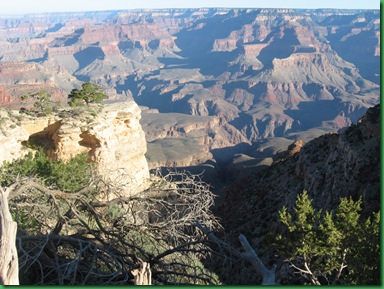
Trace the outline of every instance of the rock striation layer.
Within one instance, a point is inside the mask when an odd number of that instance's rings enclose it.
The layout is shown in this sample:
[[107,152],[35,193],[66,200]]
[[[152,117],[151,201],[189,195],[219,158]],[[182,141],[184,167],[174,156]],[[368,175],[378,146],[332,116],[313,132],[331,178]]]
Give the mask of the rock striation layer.
[[[14,17],[0,16],[0,105],[16,108],[20,106],[22,94],[46,90],[54,100],[65,102],[69,92],[86,81],[96,83],[108,91],[109,100],[133,99],[141,106],[156,110],[161,114],[178,114],[178,124],[191,121],[191,126],[196,125],[193,116],[219,120],[219,124],[213,127],[211,119],[204,124],[207,128],[198,128],[184,132],[175,130],[173,122],[163,126],[172,130],[164,139],[165,130],[161,130],[152,116],[149,122],[155,126],[143,126],[150,137],[148,148],[151,156],[159,156],[158,149],[166,150],[163,157],[149,160],[155,165],[186,165],[204,161],[216,153],[212,150],[253,143],[269,138],[306,139],[316,131],[318,136],[329,131],[335,131],[356,122],[366,110],[379,102],[380,96],[380,10],[298,9],[258,9],[214,8],[208,9],[168,9],[38,14]],[[202,132],[211,133],[204,137]]]
[[[97,172],[108,182],[116,186],[122,186],[125,193],[131,193],[142,191],[146,186],[149,176],[148,165],[145,156],[147,148],[144,132],[139,122],[142,113],[134,101],[117,103],[107,104],[102,107],[94,107],[76,110],[63,110],[59,114],[48,117],[28,117],[20,121],[19,125],[12,123],[12,118],[8,118],[4,125],[5,133],[0,135],[1,151],[0,162],[9,161],[24,156],[30,149],[25,145],[29,142],[44,148],[50,158],[65,161],[78,154],[85,152],[89,154],[89,161],[95,164]],[[19,118],[23,116],[14,112],[15,116]]]

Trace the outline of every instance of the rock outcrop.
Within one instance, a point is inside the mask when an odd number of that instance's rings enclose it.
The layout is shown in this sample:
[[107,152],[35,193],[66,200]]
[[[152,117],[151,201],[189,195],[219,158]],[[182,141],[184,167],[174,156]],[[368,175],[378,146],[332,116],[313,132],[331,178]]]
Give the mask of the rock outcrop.
[[[9,161],[24,156],[30,149],[26,147],[27,142],[43,147],[49,157],[67,162],[71,157],[84,152],[88,153],[90,162],[95,163],[98,173],[108,182],[114,185],[123,187],[126,194],[130,194],[140,191],[146,187],[149,176],[148,165],[145,156],[147,148],[144,132],[139,122],[142,113],[134,101],[109,104],[105,104],[103,108],[93,107],[76,110],[64,110],[55,116],[34,118],[28,117],[20,121],[18,125],[12,122],[11,117],[2,125],[4,132],[0,137],[1,142],[0,161]],[[23,117],[15,111],[13,119]]]
[[294,206],[297,194],[307,190],[315,208],[329,211],[335,209],[339,204],[341,197],[350,197],[356,200],[362,197],[362,214],[365,218],[380,209],[380,105],[369,109],[359,122],[337,133],[326,134],[310,141],[303,145],[303,141],[297,141],[289,146],[288,150],[276,156],[271,166],[263,170],[240,179],[227,188],[224,203],[218,210],[226,231],[235,238],[242,232],[248,232],[248,237],[258,241],[253,244],[263,258],[274,263],[283,261],[274,259],[268,244],[262,243],[262,239],[269,233],[278,231],[278,211],[284,206],[289,209]]
[[141,123],[145,132],[148,145],[147,160],[151,169],[163,166],[166,167],[183,167],[201,164],[208,160],[213,158],[211,151],[220,148],[233,146],[238,143],[247,141],[236,129],[227,123],[222,123],[219,117],[209,116],[204,116],[186,115],[175,113],[162,114],[157,111],[149,110],[143,107],[143,111]]
[[20,126],[20,122],[16,118],[16,113],[15,115],[9,110],[7,111],[1,108],[0,113],[0,163],[2,164],[4,161],[9,162],[15,159],[21,158],[26,155],[29,151],[23,143],[27,141],[29,137],[28,133],[25,129]]

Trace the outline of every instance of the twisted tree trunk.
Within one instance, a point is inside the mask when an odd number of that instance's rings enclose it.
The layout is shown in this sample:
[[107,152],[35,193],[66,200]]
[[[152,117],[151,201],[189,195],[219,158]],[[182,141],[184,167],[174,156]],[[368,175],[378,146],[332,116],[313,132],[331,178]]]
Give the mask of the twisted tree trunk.
[[18,259],[16,246],[16,242],[17,224],[13,221],[9,210],[8,199],[8,190],[4,191],[1,187],[0,192],[1,193],[0,200],[0,284],[5,285],[19,285],[18,266]]

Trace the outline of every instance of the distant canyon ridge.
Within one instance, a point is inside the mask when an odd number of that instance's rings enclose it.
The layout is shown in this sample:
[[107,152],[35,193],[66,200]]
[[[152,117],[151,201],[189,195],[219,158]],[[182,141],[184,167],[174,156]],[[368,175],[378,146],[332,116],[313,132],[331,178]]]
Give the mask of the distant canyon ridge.
[[134,100],[142,109],[141,124],[145,132],[148,145],[147,157],[150,168],[162,166],[172,167],[197,165],[209,161],[239,173],[241,168],[263,166],[271,164],[273,155],[298,139],[308,140],[327,132],[335,131],[356,122],[368,108],[380,102],[380,10],[339,10],[329,9],[307,10],[275,9],[224,9],[171,9],[34,14],[19,16],[0,16],[0,105],[12,108],[20,108],[21,95],[46,89],[53,99],[65,105],[68,92],[86,82],[94,82],[105,88],[109,102]]

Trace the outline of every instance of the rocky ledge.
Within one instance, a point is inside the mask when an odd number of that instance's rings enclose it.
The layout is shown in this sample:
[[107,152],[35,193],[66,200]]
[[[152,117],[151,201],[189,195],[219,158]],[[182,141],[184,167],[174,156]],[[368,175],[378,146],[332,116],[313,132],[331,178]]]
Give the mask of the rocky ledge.
[[13,160],[22,157],[30,151],[30,145],[37,145],[43,148],[51,158],[64,161],[68,161],[71,157],[84,152],[88,153],[90,162],[94,163],[99,174],[107,181],[115,185],[123,186],[125,194],[132,194],[145,188],[149,177],[148,165],[145,156],[147,148],[144,132],[139,122],[142,113],[134,101],[108,104],[86,108],[67,109],[50,116],[37,117],[21,114],[17,111],[5,110],[0,111],[1,122],[0,145],[0,163]]

